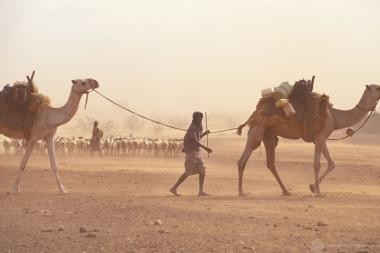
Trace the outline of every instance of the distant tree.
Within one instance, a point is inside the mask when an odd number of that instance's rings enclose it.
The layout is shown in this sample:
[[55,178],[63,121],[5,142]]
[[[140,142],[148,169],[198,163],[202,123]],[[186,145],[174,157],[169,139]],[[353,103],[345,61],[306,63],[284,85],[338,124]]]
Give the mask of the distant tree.
[[123,131],[127,131],[134,134],[135,133],[141,131],[144,127],[144,122],[138,117],[134,115],[132,115],[125,119],[122,125],[123,125]]
[[154,138],[160,137],[162,134],[164,130],[164,129],[161,125],[155,124],[153,124],[152,127],[153,134],[155,135]]
[[92,130],[93,123],[95,120],[96,119],[89,117],[85,117],[87,118],[76,118],[66,126],[65,125],[67,134],[74,135],[90,135]]
[[115,124],[113,120],[106,120],[108,121],[100,122],[100,128],[104,131],[104,135],[115,134],[116,132],[116,128]]
[[174,126],[177,127],[182,128],[186,128],[186,127],[189,123],[189,119],[184,118],[186,117],[176,116],[178,117],[172,117],[169,119],[169,123]]

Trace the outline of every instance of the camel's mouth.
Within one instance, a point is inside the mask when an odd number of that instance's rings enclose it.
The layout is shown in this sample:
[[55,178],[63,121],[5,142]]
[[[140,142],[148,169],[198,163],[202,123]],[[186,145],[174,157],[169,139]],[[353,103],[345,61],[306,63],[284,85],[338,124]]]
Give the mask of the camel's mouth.
[[99,85],[97,81],[93,79],[91,79],[91,88],[94,89],[99,88]]

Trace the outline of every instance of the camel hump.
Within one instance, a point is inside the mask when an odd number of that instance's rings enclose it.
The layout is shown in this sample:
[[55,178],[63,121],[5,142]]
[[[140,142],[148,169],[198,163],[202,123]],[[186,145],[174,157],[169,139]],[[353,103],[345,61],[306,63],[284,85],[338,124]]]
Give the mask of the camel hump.
[[0,119],[1,133],[7,136],[7,132],[15,138],[20,138],[20,136],[24,136],[24,138],[28,138],[31,130],[40,113],[46,106],[50,105],[50,98],[37,92],[37,88],[33,88],[34,85],[29,84],[25,82],[15,82],[14,86],[6,86],[3,91],[0,92]]
[[301,101],[291,97],[291,103],[293,104],[296,111],[296,117],[292,118],[287,117],[282,109],[275,106],[275,98],[264,98],[260,99],[256,107],[256,109],[245,123],[238,128],[238,134],[241,134],[243,128],[246,124],[250,127],[257,126],[272,127],[278,124],[284,123],[287,121],[295,121],[295,123],[301,125],[301,129],[303,129],[303,139],[306,141],[313,141],[313,137],[324,129],[328,118],[328,111],[331,106],[328,95],[322,94],[324,95],[314,92],[308,92],[304,101]]
[[304,129],[303,140],[310,142],[314,140],[314,136],[322,132],[326,125],[328,117],[328,111],[331,106],[329,100],[329,96],[322,94],[322,95],[318,93],[312,92],[309,97],[305,116]]

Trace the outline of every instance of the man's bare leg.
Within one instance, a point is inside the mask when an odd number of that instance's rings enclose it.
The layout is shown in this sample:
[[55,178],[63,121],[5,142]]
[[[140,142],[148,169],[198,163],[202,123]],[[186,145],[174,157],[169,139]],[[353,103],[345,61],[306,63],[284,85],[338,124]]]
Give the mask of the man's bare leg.
[[199,176],[199,192],[198,196],[208,196],[210,195],[205,192],[204,191],[204,185],[205,177],[205,173],[200,173]]
[[186,173],[183,173],[179,178],[175,184],[170,190],[170,192],[176,196],[180,196],[181,195],[177,193],[177,188],[185,181],[188,176]]

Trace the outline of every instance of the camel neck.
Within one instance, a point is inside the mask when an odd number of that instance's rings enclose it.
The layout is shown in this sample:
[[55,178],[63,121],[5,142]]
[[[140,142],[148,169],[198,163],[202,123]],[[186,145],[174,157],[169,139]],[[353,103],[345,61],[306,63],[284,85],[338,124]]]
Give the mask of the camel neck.
[[57,126],[63,125],[72,119],[78,110],[80,102],[80,100],[83,94],[75,92],[76,91],[71,91],[68,99],[65,105],[59,108],[49,108],[50,110],[50,116],[52,125]]
[[353,109],[349,110],[341,110],[333,108],[331,110],[332,117],[334,118],[335,128],[335,130],[351,127],[359,122],[365,117],[367,116],[369,112],[373,110],[376,105],[377,101],[373,101],[373,99],[368,99],[368,97],[365,92],[359,102]]

